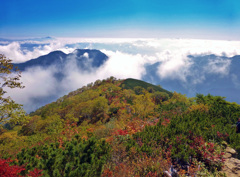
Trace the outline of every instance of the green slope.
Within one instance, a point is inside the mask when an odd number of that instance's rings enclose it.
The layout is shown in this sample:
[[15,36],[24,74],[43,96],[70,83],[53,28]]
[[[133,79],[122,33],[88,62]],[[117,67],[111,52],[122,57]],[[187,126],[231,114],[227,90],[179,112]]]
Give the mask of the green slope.
[[154,91],[164,92],[168,94],[170,95],[168,96],[172,96],[172,92],[170,92],[162,88],[160,87],[162,86],[157,86],[143,81],[135,79],[129,78],[125,80],[124,80],[121,85],[122,88],[127,89],[132,89],[133,91],[134,87],[139,86],[143,87],[145,89],[149,88],[147,87],[151,87],[155,90]]
[[[226,146],[232,146],[240,155],[240,133],[236,133],[236,128],[234,126],[240,115],[240,105],[227,102],[223,97],[197,94],[195,98],[190,99],[179,93],[172,93],[158,86],[135,79],[118,80],[113,77],[102,80],[98,80],[66,95],[54,102],[44,106],[30,115],[28,121],[21,125],[16,125],[13,129],[0,131],[0,159],[15,159],[13,163],[21,167],[26,164],[24,175],[36,168],[42,171],[43,175],[56,177],[63,176],[164,176],[164,172],[172,166],[181,174],[208,176],[221,176],[220,171],[224,162],[224,154]],[[146,89],[152,87],[155,92],[148,92],[136,93],[136,86]],[[171,95],[165,100],[158,97],[167,94]]]

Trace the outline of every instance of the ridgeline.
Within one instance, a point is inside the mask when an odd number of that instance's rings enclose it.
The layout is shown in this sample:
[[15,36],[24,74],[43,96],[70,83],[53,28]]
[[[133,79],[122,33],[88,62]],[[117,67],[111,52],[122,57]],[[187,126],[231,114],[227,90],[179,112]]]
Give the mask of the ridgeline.
[[0,174],[14,172],[20,176],[30,175],[55,177],[66,176],[109,176],[164,176],[168,175],[195,176],[224,176],[224,163],[226,156],[225,149],[231,147],[236,150],[235,157],[239,159],[240,147],[239,141],[240,134],[237,134],[234,126],[240,114],[240,108],[238,104],[225,101],[223,97],[197,94],[193,99],[179,93],[167,91],[160,86],[156,86],[146,82],[134,79],[119,80],[113,77],[104,80],[98,80],[66,95],[53,102],[42,107],[29,115],[27,121],[21,124],[7,124],[0,132]]

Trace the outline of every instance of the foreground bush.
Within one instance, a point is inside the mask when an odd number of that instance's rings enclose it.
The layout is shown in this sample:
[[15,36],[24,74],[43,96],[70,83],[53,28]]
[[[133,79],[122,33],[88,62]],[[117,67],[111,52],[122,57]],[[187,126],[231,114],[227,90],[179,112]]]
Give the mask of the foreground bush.
[[[11,162],[14,162],[12,160],[0,159],[0,176],[3,177],[20,177],[23,175],[19,175],[26,170],[24,166],[10,165]],[[39,170],[35,168],[34,170],[29,172],[29,173],[26,174],[26,176],[31,177],[37,177],[42,176],[41,171],[43,170]]]
[[27,170],[31,170],[36,167],[43,170],[44,177],[45,176],[57,177],[62,176],[101,176],[103,166],[106,162],[109,151],[109,146],[103,141],[99,141],[94,138],[90,138],[90,139],[86,141],[81,139],[77,136],[73,140],[61,143],[53,143],[49,145],[45,145],[37,147],[34,147],[30,149],[24,149],[16,156],[19,160],[17,164],[20,165],[27,164],[26,167]]

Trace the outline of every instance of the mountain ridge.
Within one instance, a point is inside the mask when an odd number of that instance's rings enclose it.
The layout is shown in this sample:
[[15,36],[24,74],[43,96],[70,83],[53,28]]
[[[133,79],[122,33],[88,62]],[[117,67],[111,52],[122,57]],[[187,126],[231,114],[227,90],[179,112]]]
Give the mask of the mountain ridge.
[[[27,68],[39,66],[44,67],[48,67],[52,65],[58,65],[58,67],[63,68],[63,64],[64,66],[71,58],[75,58],[78,62],[78,67],[82,69],[81,67],[83,67],[83,62],[87,60],[88,58],[93,59],[92,66],[94,67],[98,67],[104,63],[108,58],[105,54],[98,50],[92,49],[76,49],[71,53],[67,54],[59,50],[60,51],[56,51],[50,52],[50,53],[28,61],[21,63],[14,63],[13,65],[19,69],[21,71],[25,71]],[[85,52],[87,54],[84,56]],[[88,68],[83,68],[86,69]]]
[[160,83],[168,90],[175,91],[186,94],[188,97],[192,97],[198,93],[206,94],[219,95],[225,97],[228,101],[240,103],[240,97],[238,93],[240,90],[240,70],[237,68],[240,68],[240,55],[236,55],[232,57],[223,56],[219,56],[213,54],[209,55],[189,55],[189,65],[187,71],[189,72],[182,72],[182,77],[185,79],[178,79],[179,76],[167,77],[165,78],[160,76],[158,72],[162,62],[158,62],[151,64],[145,66],[146,74],[141,78],[145,81],[150,82],[155,84]]
[[[225,101],[222,97],[209,95],[205,96],[200,94],[193,98],[188,98],[184,95],[174,92],[171,96],[164,92],[151,89],[148,84],[141,80],[129,79],[122,80],[111,77],[103,80],[97,80],[62,97],[56,101],[46,105],[31,114],[18,124],[8,126],[10,130],[5,129],[0,132],[0,162],[4,162],[3,168],[9,169],[8,164],[12,164],[23,167],[21,175],[25,176],[28,172],[33,170],[46,176],[103,176],[161,176],[175,172],[175,174],[189,176],[199,175],[210,176],[224,176],[222,169],[224,162],[226,147],[230,146],[240,153],[239,138],[240,134],[236,133],[235,127],[232,126],[238,118],[240,113],[240,105]],[[4,161],[11,157],[11,161]]]

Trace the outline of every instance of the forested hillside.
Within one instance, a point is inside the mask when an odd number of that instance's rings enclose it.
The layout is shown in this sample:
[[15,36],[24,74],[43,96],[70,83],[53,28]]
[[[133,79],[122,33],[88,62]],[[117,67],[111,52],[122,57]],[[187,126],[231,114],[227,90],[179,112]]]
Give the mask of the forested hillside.
[[0,176],[8,176],[14,172],[13,176],[57,176],[100,176],[104,177],[117,176],[165,176],[169,174],[183,176],[225,176],[221,171],[223,166],[225,149],[230,146],[240,153],[239,134],[237,134],[235,125],[240,113],[240,105],[225,101],[223,97],[197,94],[195,98],[188,98],[182,94],[165,90],[160,86],[156,86],[145,82],[133,79],[119,80],[112,77],[105,80],[98,80],[66,95],[51,103],[40,108],[26,117],[26,121],[19,123],[9,123],[2,127],[0,133]]

